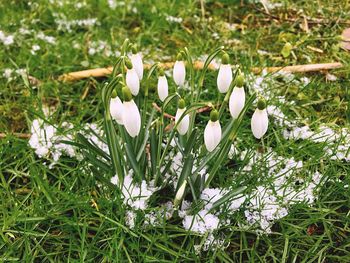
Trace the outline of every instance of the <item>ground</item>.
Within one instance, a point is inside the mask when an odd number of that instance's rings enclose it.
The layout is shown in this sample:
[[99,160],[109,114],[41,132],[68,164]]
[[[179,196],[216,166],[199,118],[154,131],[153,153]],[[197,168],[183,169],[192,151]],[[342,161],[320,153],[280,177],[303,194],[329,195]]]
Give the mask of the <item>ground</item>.
[[[0,261],[41,262],[79,261],[106,262],[147,262],[151,261],[170,262],[239,262],[350,262],[349,202],[350,160],[338,155],[336,159],[326,154],[328,145],[333,147],[337,143],[349,147],[339,131],[349,129],[350,116],[349,65],[350,53],[340,47],[340,35],[349,25],[350,4],[345,1],[275,1],[264,6],[259,2],[247,1],[76,1],[54,0],[28,2],[11,0],[0,3],[0,180],[0,227]],[[255,85],[265,88],[268,104],[278,106],[289,120],[317,131],[325,125],[336,132],[333,142],[304,138],[305,134],[297,132],[289,136],[282,132],[293,130],[293,126],[279,125],[275,114],[271,114],[270,125],[264,144],[280,156],[302,162],[304,167],[295,180],[306,177],[308,171],[322,173],[322,178],[313,202],[301,202],[288,207],[288,215],[275,220],[270,234],[240,227],[244,221],[244,211],[235,214],[230,224],[221,227],[227,247],[210,249],[197,254],[194,248],[208,237],[183,229],[181,219],[176,217],[155,227],[142,228],[142,220],[130,229],[125,222],[125,208],[116,205],[114,193],[107,192],[86,169],[86,164],[63,155],[52,169],[50,160],[39,158],[28,144],[32,120],[41,118],[58,127],[68,121],[78,130],[87,123],[101,123],[103,112],[100,91],[106,79],[86,79],[74,82],[61,82],[57,77],[68,72],[112,65],[126,37],[138,44],[147,63],[159,61],[174,61],[179,49],[187,47],[193,56],[199,60],[222,44],[231,57],[231,63],[239,65],[247,77],[249,89]],[[340,61],[344,67],[329,72],[301,73],[290,76],[274,76],[261,86],[250,71],[254,67],[282,66]],[[240,170],[250,160],[233,157],[218,174],[213,186],[218,187],[244,173]],[[261,149],[261,142],[252,138],[247,119],[237,140],[237,148],[255,151]],[[252,187],[269,172],[255,164],[243,180]],[[210,72],[205,82],[206,99],[216,101],[216,72]],[[286,43],[291,43],[291,51],[286,47]],[[155,101],[157,96],[150,90]],[[350,154],[347,147],[344,154]]]

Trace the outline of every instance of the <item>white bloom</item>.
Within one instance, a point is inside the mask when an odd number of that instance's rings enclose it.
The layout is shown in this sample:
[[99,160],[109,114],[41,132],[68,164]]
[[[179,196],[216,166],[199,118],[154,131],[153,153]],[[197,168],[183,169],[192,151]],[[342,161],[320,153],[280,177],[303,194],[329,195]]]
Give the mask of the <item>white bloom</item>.
[[174,65],[173,71],[173,75],[174,81],[178,86],[183,86],[185,81],[186,72],[185,65],[184,61],[176,61]]
[[137,106],[133,100],[129,100],[131,101],[124,101],[123,106],[123,115],[122,113],[123,119],[123,123],[127,131],[131,137],[134,137],[138,135],[140,131],[141,125],[141,119],[139,110]]
[[178,122],[177,129],[180,135],[182,135],[186,134],[189,127],[189,115],[187,114],[183,117],[181,121],[179,123],[179,120],[184,112],[185,112],[186,108],[181,109],[179,108],[176,113],[175,120],[175,124],[177,124]]
[[258,139],[260,139],[266,132],[268,128],[268,116],[266,108],[262,110],[260,110],[257,108],[254,113],[251,120],[251,128],[254,136]]
[[133,67],[135,70],[138,76],[139,80],[142,80],[143,76],[143,64],[142,57],[140,53],[135,53],[137,54],[132,54],[130,57],[130,59],[132,63]]
[[126,84],[130,90],[132,95],[136,96],[137,95],[138,95],[140,87],[140,81],[136,71],[133,67],[132,69],[127,69],[126,76]]
[[221,139],[222,132],[221,130],[221,126],[218,120],[214,122],[210,120],[209,121],[206,126],[204,132],[204,139],[205,145],[208,151],[210,152],[214,150],[219,143]]
[[110,104],[110,113],[113,119],[116,120],[118,124],[123,125],[123,104],[118,96],[116,97],[111,99]]
[[176,206],[180,203],[183,198],[185,191],[187,182],[185,179],[184,181],[178,190],[175,197],[174,205]]
[[158,95],[161,101],[164,101],[165,99],[168,95],[168,84],[166,76],[165,75],[163,76],[159,76],[158,79],[157,87]]
[[245,103],[245,92],[243,87],[235,87],[232,92],[230,96],[229,103],[229,108],[231,116],[236,119],[237,118],[244,107]]
[[217,85],[220,93],[226,93],[228,90],[232,81],[232,73],[231,66],[228,64],[221,64],[220,66],[218,75],[217,80]]

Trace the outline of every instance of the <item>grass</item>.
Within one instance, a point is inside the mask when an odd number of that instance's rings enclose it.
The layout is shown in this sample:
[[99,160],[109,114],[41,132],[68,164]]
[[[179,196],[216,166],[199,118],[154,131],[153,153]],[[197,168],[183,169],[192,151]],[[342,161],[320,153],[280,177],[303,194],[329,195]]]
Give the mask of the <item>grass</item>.
[[[266,14],[261,4],[243,3],[227,1],[206,1],[204,19],[200,3],[195,1],[129,1],[113,10],[108,6],[107,1],[85,1],[79,10],[75,1],[41,1],[34,2],[4,1],[0,4],[0,29],[6,34],[15,34],[15,43],[7,47],[1,44],[0,57],[2,68],[26,68],[29,75],[39,80],[40,84],[28,85],[19,77],[11,81],[0,78],[0,132],[9,134],[6,138],[0,139],[0,236],[0,261],[39,262],[176,262],[350,262],[349,198],[350,168],[349,163],[330,160],[323,157],[321,145],[306,141],[286,141],[281,134],[281,128],[271,123],[265,144],[281,155],[305,161],[305,166],[311,170],[319,169],[326,179],[313,206],[302,203],[291,206],[288,216],[276,221],[271,235],[257,235],[254,231],[242,229],[239,225],[244,221],[243,211],[233,214],[231,224],[221,229],[230,245],[224,250],[219,249],[196,255],[194,247],[206,238],[184,230],[179,219],[174,218],[156,227],[143,227],[142,214],[138,216],[134,230],[125,226],[125,208],[116,205],[117,194],[108,192],[87,170],[85,162],[78,162],[67,157],[61,159],[52,170],[35,156],[26,139],[15,138],[12,132],[29,133],[31,119],[44,115],[41,108],[54,108],[48,121],[58,125],[65,121],[73,123],[77,129],[85,123],[102,120],[102,107],[99,92],[103,84],[102,80],[88,79],[72,83],[63,83],[56,80],[60,74],[86,68],[102,67],[113,63],[113,57],[108,58],[103,51],[89,56],[89,48],[100,40],[106,41],[111,51],[116,51],[127,37],[141,46],[147,61],[173,60],[179,48],[187,46],[195,57],[205,54],[223,44],[235,62],[247,73],[252,66],[278,66],[294,64],[340,61],[345,67],[331,72],[339,78],[334,82],[327,82],[323,73],[307,74],[311,81],[307,86],[296,86],[294,82],[284,83],[271,87],[275,96],[284,95],[287,101],[295,101],[294,106],[280,105],[290,118],[300,117],[317,128],[321,123],[348,127],[350,119],[349,53],[339,48],[339,36],[345,24],[350,7],[349,3],[341,3],[341,9],[326,1],[282,1],[282,7]],[[67,20],[97,18],[99,24],[87,27],[73,26],[71,31],[57,31],[57,17]],[[237,159],[232,168],[224,167],[214,181],[214,186],[229,184],[241,164]],[[248,118],[239,137],[249,149],[257,149],[261,144],[250,135]],[[215,73],[211,73],[204,84],[208,91],[206,98],[215,100]],[[310,33],[304,31],[299,27],[304,15],[325,20],[320,23],[309,22]],[[292,43],[294,55],[284,58],[280,53],[286,41]],[[259,167],[247,178],[236,179],[255,184],[261,176]],[[50,44],[37,38],[40,30],[46,35],[55,37],[55,44]],[[167,15],[184,18],[182,23],[166,22]],[[30,50],[35,43],[41,47],[34,56]],[[25,35],[19,34],[20,28],[26,28],[32,32]],[[268,51],[269,55],[259,55],[258,49]],[[322,53],[316,52],[309,46],[321,49]],[[230,31],[228,24],[236,29]]]

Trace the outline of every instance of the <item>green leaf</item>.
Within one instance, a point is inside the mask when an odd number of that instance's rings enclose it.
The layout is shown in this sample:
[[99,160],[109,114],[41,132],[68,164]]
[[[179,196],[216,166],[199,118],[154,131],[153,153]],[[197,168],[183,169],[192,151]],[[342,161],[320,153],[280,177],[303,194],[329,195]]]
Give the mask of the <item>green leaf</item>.
[[183,167],[177,184],[176,191],[174,192],[177,192],[183,183],[185,179],[186,181],[187,179],[191,173],[193,165],[194,159],[192,155],[193,154],[189,154],[185,159]]
[[218,207],[225,203],[234,197],[242,193],[247,187],[245,186],[241,186],[243,187],[240,187],[231,191],[219,199],[215,202],[214,203],[212,207],[209,211],[210,212],[214,210]]
[[156,134],[156,130],[152,128],[151,130],[150,145],[151,164],[151,170],[153,175],[155,175],[157,171],[157,143]]
[[281,53],[284,58],[288,58],[290,55],[293,47],[292,46],[288,41],[284,46],[281,51]]

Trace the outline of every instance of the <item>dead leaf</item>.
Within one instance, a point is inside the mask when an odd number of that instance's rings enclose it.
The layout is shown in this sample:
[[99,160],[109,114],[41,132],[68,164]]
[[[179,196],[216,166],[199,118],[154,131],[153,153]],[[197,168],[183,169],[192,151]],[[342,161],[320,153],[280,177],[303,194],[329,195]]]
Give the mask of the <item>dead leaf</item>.
[[314,234],[317,229],[317,226],[314,224],[310,225],[307,229],[307,235],[311,236],[312,235]]
[[350,51],[350,28],[345,28],[347,29],[344,29],[341,36],[342,40],[341,43],[341,47],[346,50]]

